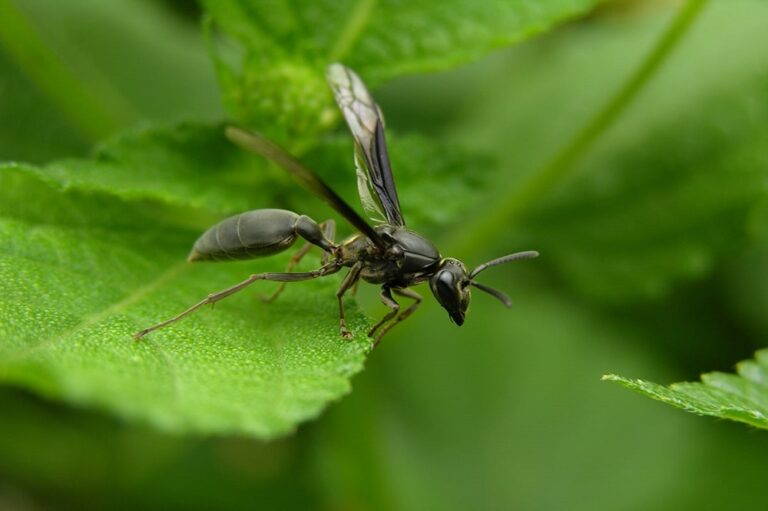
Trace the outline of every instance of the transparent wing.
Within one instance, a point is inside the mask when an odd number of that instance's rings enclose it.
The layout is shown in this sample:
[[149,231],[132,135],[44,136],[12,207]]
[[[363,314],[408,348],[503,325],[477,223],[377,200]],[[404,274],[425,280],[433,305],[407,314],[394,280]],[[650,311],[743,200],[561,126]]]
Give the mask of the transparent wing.
[[360,78],[351,70],[340,64],[331,64],[327,71],[327,79],[355,141],[355,160],[357,169],[358,189],[361,201],[366,212],[373,221],[401,226],[405,225],[402,215],[387,150],[384,132],[384,121],[379,109]]

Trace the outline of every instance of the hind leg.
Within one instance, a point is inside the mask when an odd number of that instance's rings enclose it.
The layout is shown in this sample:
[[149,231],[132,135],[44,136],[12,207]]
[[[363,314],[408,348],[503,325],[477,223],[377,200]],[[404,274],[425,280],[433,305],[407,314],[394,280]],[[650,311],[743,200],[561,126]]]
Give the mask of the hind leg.
[[[316,244],[308,241],[290,259],[285,271],[290,272],[299,264],[302,259],[311,249]],[[335,231],[335,222],[332,220],[327,220],[318,225],[322,231],[324,239],[334,245]],[[260,296],[258,297],[268,304],[272,302],[285,290],[286,282],[281,282],[278,288],[270,296]],[[330,252],[325,249],[322,259],[322,264],[325,265],[329,258]]]
[[182,319],[202,307],[208,304],[213,304],[229,296],[238,292],[257,281],[262,280],[285,282],[295,282],[307,280],[325,276],[339,271],[341,267],[334,262],[332,262],[316,270],[302,273],[264,273],[251,275],[249,278],[235,285],[215,293],[209,294],[206,298],[177,315],[169,319],[139,331],[132,335],[136,341],[151,332],[165,327]]

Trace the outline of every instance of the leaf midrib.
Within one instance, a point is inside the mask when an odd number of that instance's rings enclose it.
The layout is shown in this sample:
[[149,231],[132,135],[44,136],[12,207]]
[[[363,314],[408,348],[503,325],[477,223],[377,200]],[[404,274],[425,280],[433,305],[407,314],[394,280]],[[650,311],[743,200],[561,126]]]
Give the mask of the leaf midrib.
[[336,39],[328,56],[330,62],[334,62],[343,60],[364,31],[370,20],[373,11],[376,5],[378,0],[359,0],[356,6],[351,12],[343,28]]
[[[100,310],[92,312],[86,315],[75,325],[11,356],[5,360],[5,364],[27,358],[51,345],[71,336],[95,324],[112,315],[119,313],[153,293],[169,282],[187,271],[190,267],[189,263],[184,262],[172,266],[153,280],[137,288],[121,300]],[[126,336],[126,342],[130,342],[130,337]]]

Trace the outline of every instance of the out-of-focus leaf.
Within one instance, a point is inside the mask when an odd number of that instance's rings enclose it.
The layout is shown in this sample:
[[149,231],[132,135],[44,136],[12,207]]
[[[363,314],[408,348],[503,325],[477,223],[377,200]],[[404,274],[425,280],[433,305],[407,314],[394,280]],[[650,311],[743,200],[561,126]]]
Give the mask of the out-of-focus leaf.
[[[219,117],[221,110],[215,77],[196,23],[183,23],[157,4],[138,0],[117,0],[107,3],[91,0],[72,0],[65,2],[46,0],[6,0],[23,15],[49,57],[62,66],[81,88],[77,94],[68,94],[61,76],[41,63],[36,55],[23,55],[28,49],[22,45],[19,56],[0,46],[0,89],[5,100],[0,102],[0,159],[42,162],[50,158],[82,153],[93,135],[81,133],[81,124],[96,109],[111,119],[112,127],[99,134],[98,138],[109,136],[117,129],[141,120],[162,120]],[[71,118],[73,110],[84,119]]]
[[532,243],[548,255],[577,288],[607,300],[635,297],[656,297],[666,294],[673,282],[707,275],[722,256],[735,253],[748,239],[746,225],[751,209],[766,196],[765,180],[768,175],[768,163],[764,149],[768,143],[768,109],[760,98],[768,86],[767,79],[758,82],[753,91],[738,98],[720,102],[715,98],[710,102],[720,109],[716,112],[704,105],[684,120],[661,127],[651,136],[636,141],[634,148],[627,148],[595,168],[595,173],[546,206],[525,229],[531,233]]
[[87,139],[75,130],[68,119],[60,113],[55,108],[30,79],[21,73],[4,53],[0,50],[0,97],[4,98],[0,103],[0,161],[14,159],[35,162],[40,162],[68,154],[84,153],[88,146]]
[[[764,27],[768,17],[766,5],[752,2],[711,3],[693,27],[689,36],[624,116],[552,195],[543,197],[514,229],[520,242],[538,249],[577,290],[608,302],[664,296],[674,283],[708,274],[723,257],[735,253],[748,240],[746,224],[753,207],[765,198],[768,163],[764,149],[768,141],[768,80],[764,63],[768,61],[768,40]],[[528,48],[516,66],[512,60],[507,73],[527,76],[507,81],[505,74],[487,80],[500,86],[485,111],[497,107],[499,124],[495,127],[485,118],[478,131],[489,135],[495,128],[497,136],[483,143],[503,146],[509,190],[513,190],[521,178],[540,167],[580,127],[629,72],[626,62],[635,62],[651,45],[651,39],[661,28],[653,16],[646,20],[581,26],[538,48]],[[622,38],[614,38],[623,24],[629,25]],[[505,108],[501,98],[511,98]]]
[[[184,259],[197,233],[163,224],[158,204],[138,202],[124,203],[100,192],[57,192],[14,166],[0,167],[0,213],[0,379],[66,401],[108,410],[127,419],[143,421],[170,431],[237,432],[267,438],[293,431],[297,423],[317,415],[325,405],[349,391],[349,377],[360,370],[369,342],[365,337],[366,321],[351,303],[347,313],[356,340],[344,342],[338,334],[338,312],[334,292],[339,280],[333,277],[290,286],[278,302],[268,305],[254,299],[253,294],[274,289],[274,284],[261,285],[221,302],[214,311],[204,310],[164,331],[157,332],[135,344],[130,333],[176,314],[210,293],[238,282],[255,272],[282,269],[287,257],[243,263],[189,265]],[[320,265],[317,257],[309,257],[302,268]]]
[[5,388],[0,390],[0,404],[4,413],[0,426],[0,477],[4,481],[0,496],[4,510],[18,509],[8,505],[8,490],[15,486],[38,508],[106,509],[125,508],[151,510],[183,509],[187,510],[234,509],[255,502],[277,509],[307,509],[314,496],[301,464],[301,446],[297,437],[267,443],[247,438],[198,438],[194,436],[170,435],[143,426],[129,425],[103,414],[81,411],[44,401],[25,393]]
[[[765,312],[768,308],[768,246],[762,243],[758,243],[729,263],[725,275],[725,288],[721,292],[727,304],[728,311],[752,334],[754,338],[760,340],[768,338],[768,316]],[[758,217],[764,230],[768,226],[762,217]]]
[[107,4],[98,0],[77,0],[64,3],[45,0],[25,0],[21,5],[38,24],[49,46],[60,55],[61,59],[93,87],[96,101],[107,101],[97,95],[102,84],[124,100],[134,112],[137,120],[167,120],[191,116],[220,116],[218,93],[214,72],[196,24],[182,22],[156,3],[139,0],[116,0]]
[[756,353],[755,359],[741,362],[737,366],[737,375],[718,372],[703,374],[701,382],[687,383],[676,383],[667,387],[643,380],[625,378],[614,374],[604,375],[603,380],[613,381],[654,399],[697,414],[741,422],[768,430],[768,349]]
[[371,86],[398,75],[445,69],[481,56],[493,49],[519,41],[590,9],[598,2],[594,0],[559,0],[540,2],[528,0],[477,2],[464,0],[408,2],[356,0],[314,2],[299,6],[287,1],[265,3],[251,0],[203,1],[218,28],[236,41],[238,46],[214,44],[214,52],[227,102],[237,117],[247,123],[262,127],[280,140],[296,143],[292,136],[305,136],[321,128],[329,116],[330,96],[323,83],[324,67],[331,62],[339,60],[356,69]]
[[42,167],[21,166],[20,170],[33,173],[39,178],[58,188],[69,190],[101,192],[132,200],[149,199],[174,205],[198,208],[220,214],[229,214],[268,206],[264,203],[270,195],[270,180],[274,177],[268,172],[265,160],[242,151],[224,137],[224,125],[191,123],[140,129],[117,137],[97,148],[93,157],[55,161]]

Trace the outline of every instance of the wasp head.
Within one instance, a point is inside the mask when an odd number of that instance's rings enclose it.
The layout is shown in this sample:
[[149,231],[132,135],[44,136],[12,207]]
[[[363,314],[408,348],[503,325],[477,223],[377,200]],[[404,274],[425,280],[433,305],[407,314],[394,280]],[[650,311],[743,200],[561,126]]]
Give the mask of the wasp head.
[[485,269],[516,260],[534,258],[538,256],[538,252],[532,251],[527,251],[507,255],[482,264],[469,273],[462,262],[456,259],[448,258],[441,260],[439,266],[430,280],[430,287],[437,300],[448,312],[451,319],[460,327],[463,323],[470,300],[470,285],[494,297],[507,307],[512,305],[510,298],[500,291],[476,281],[475,277]]
[[464,264],[456,259],[446,258],[441,261],[437,270],[430,280],[430,287],[433,294],[442,307],[446,309],[451,319],[460,327],[463,323],[470,300],[470,279]]

